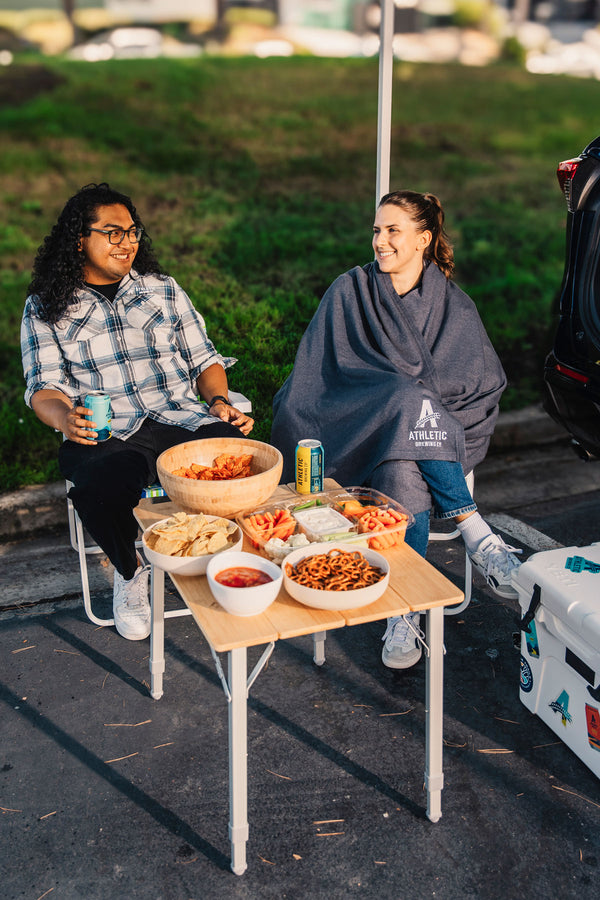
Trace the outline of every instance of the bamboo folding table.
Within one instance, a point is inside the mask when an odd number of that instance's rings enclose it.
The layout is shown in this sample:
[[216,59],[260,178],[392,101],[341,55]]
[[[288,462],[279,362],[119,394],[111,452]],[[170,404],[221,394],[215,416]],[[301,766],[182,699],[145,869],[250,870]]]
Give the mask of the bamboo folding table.
[[[384,553],[391,567],[389,587],[378,601],[358,609],[331,611],[309,608],[293,600],[283,588],[275,601],[263,614],[247,618],[233,616],[224,611],[212,596],[205,576],[169,576],[209,645],[228,702],[229,748],[229,778],[231,869],[240,876],[246,869],[246,843],[248,839],[247,784],[247,699],[249,690],[268,660],[278,640],[305,635],[313,635],[315,664],[323,665],[326,631],[361,624],[417,611],[426,613],[425,655],[426,659],[426,749],[425,786],[427,794],[427,816],[434,823],[441,817],[443,726],[443,641],[444,607],[462,602],[463,594],[455,585],[406,545],[401,545]],[[151,576],[152,623],[150,645],[151,696],[157,700],[163,695],[164,651],[164,571],[152,565]],[[142,529],[177,510],[171,502],[153,506],[143,500],[134,512]],[[267,644],[266,648],[249,676],[247,670],[247,648]],[[268,502],[277,503],[295,496],[289,488],[280,485]],[[228,672],[225,676],[218,653],[228,653]]]

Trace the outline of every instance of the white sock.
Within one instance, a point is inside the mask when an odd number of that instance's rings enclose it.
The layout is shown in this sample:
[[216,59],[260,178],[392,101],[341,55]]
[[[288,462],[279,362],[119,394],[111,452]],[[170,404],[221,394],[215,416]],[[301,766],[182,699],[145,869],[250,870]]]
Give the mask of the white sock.
[[455,523],[462,536],[468,551],[471,552],[475,551],[482,540],[492,533],[490,526],[485,521],[478,512],[475,512],[463,520]]

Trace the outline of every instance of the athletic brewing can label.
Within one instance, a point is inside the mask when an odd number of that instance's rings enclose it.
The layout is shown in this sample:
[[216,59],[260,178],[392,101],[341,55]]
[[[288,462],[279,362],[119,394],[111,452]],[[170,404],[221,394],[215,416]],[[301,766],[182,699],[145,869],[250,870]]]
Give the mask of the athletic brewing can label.
[[296,450],[296,491],[304,494],[321,492],[323,488],[324,451],[321,443],[317,440],[307,439],[299,441]]

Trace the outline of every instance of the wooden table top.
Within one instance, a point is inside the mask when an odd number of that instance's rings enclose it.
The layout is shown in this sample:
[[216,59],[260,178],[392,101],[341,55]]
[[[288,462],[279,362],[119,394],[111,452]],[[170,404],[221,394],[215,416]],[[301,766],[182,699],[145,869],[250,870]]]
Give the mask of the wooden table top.
[[[212,596],[205,576],[184,576],[168,574],[207,640],[217,652],[267,643],[273,641],[352,625],[361,624],[414,611],[419,611],[456,604],[462,601],[463,593],[448,579],[407,545],[403,544],[383,553],[390,563],[390,580],[388,588],[379,600],[365,607],[350,610],[330,611],[310,608],[296,602],[283,587],[274,603],[262,614],[251,617],[234,616],[226,612]],[[143,530],[160,519],[173,514],[178,509],[171,501],[153,504],[151,500],[142,500],[133,512]],[[276,503],[297,495],[288,486],[279,486],[268,502]],[[325,489],[339,487],[334,481],[326,482]],[[249,542],[245,540],[243,549],[255,552]]]

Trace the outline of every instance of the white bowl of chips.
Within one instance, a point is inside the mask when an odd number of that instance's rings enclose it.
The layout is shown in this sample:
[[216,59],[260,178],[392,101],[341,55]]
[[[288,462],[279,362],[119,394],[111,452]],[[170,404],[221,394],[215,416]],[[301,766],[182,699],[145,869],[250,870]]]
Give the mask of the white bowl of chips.
[[242,548],[243,536],[240,528],[233,521],[217,516],[177,512],[172,516],[155,523],[144,531],[142,538],[144,554],[149,562],[167,572],[182,575],[200,575],[205,574],[209,560],[217,554]]
[[[288,594],[300,603],[310,607],[329,610],[342,610],[359,608],[371,604],[383,594],[388,586],[390,567],[388,561],[376,551],[349,543],[319,542],[293,551],[282,562],[284,586]],[[339,559],[339,572],[336,566],[328,557]]]

